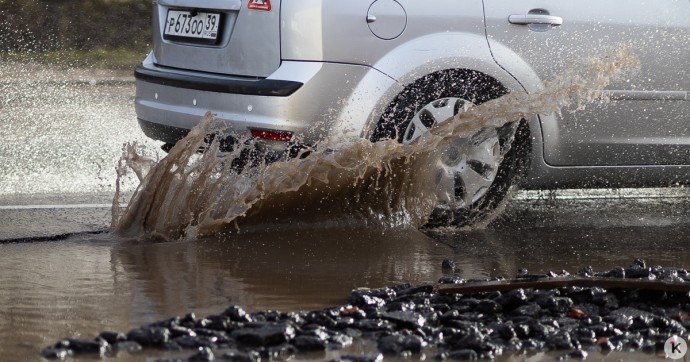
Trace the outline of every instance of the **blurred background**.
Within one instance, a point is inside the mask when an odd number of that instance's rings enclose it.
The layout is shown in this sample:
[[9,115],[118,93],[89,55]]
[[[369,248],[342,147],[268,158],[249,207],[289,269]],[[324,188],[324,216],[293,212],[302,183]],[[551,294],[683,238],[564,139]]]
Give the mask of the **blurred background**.
[[29,61],[70,66],[92,66],[116,69],[131,69],[143,59],[150,47],[151,31],[150,27],[152,6],[152,0],[0,0],[0,60],[11,61]]

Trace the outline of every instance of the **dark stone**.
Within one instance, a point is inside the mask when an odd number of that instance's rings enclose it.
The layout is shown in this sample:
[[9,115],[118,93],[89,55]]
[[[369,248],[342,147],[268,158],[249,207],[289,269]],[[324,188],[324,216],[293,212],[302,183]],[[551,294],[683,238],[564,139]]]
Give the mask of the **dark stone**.
[[271,310],[265,310],[263,311],[258,311],[250,314],[250,318],[255,321],[264,322],[279,322],[283,320],[284,314],[277,311]]
[[345,330],[345,329],[354,327],[355,319],[350,317],[345,317],[347,318],[341,318],[337,321],[336,328],[336,329],[341,330]]
[[244,353],[237,351],[230,351],[232,352],[227,352],[221,355],[218,359],[222,361],[233,362],[257,362],[261,360],[260,356],[256,353]]
[[333,329],[337,327],[337,321],[325,313],[319,312],[309,312],[304,318],[305,322],[316,324],[324,327],[329,329]]
[[100,333],[97,337],[98,338],[105,340],[106,342],[110,344],[114,344],[118,342],[126,341],[127,339],[126,335],[122,333],[106,331]]
[[380,307],[384,305],[386,301],[389,301],[395,298],[397,294],[395,290],[391,288],[383,288],[379,289],[359,289],[353,290],[348,298],[348,303],[359,307],[366,306],[373,306]]
[[625,274],[626,278],[632,278],[636,279],[645,278],[649,279],[651,275],[653,279],[657,277],[650,273],[650,269],[637,266],[634,266],[629,268],[625,269]]
[[572,340],[569,334],[564,332],[552,334],[547,336],[546,340],[546,344],[548,348],[553,349],[558,349],[560,350],[573,348]]
[[183,336],[188,336],[195,337],[196,333],[193,329],[181,326],[171,326],[169,330],[171,338],[175,338]]
[[374,354],[353,355],[349,355],[341,356],[339,360],[335,361],[344,362],[379,362],[383,361],[383,355],[380,353],[372,353]]
[[210,348],[206,347],[200,347],[198,352],[187,359],[191,362],[208,362],[213,361],[215,360],[215,356],[213,352]]
[[450,359],[455,360],[464,360],[475,361],[479,359],[477,352],[471,349],[462,349],[458,350],[454,350],[449,353],[448,353],[447,357]]
[[461,315],[461,318],[466,321],[476,322],[478,323],[482,323],[486,317],[483,313],[475,312],[466,312]]
[[631,330],[637,330],[650,329],[653,318],[649,315],[642,314],[644,315],[637,315],[633,317],[632,316],[631,324],[629,328]]
[[302,335],[295,337],[292,343],[298,350],[303,351],[310,351],[325,350],[327,345],[327,339],[312,335]]
[[[186,314],[184,317],[180,318],[177,324],[189,328],[194,328],[196,323],[196,318],[195,314],[193,312]],[[164,327],[168,327],[164,325],[158,325],[158,327]]]
[[398,296],[400,297],[404,296],[417,295],[421,293],[432,293],[434,289],[434,286],[430,284],[422,284],[424,285],[413,286],[409,286],[406,288],[397,291]]
[[161,346],[170,339],[170,332],[167,328],[161,327],[144,327],[140,328],[134,329],[127,333],[127,339],[133,341],[137,342],[143,346]]
[[456,269],[456,265],[455,261],[448,259],[444,259],[441,264],[442,270],[446,271],[451,272]]
[[654,315],[651,322],[652,326],[668,332],[677,333],[685,333],[686,331],[682,324],[677,321],[664,316],[660,316]]
[[229,317],[232,321],[239,322],[252,322],[251,317],[241,307],[237,306],[232,306],[223,311],[222,315]]
[[304,313],[302,312],[298,313],[294,312],[289,312],[285,314],[283,322],[290,322],[294,324],[295,325],[300,325],[304,323]]
[[530,324],[530,333],[529,337],[532,337],[543,338],[547,336],[551,333],[552,333],[555,328],[548,326],[538,322],[535,322]]
[[577,274],[582,277],[592,277],[594,276],[594,272],[592,266],[588,266],[578,271],[578,273]]
[[529,337],[531,333],[529,326],[529,325],[520,323],[522,324],[513,325],[515,326],[513,327],[518,338],[523,339],[525,339]]
[[355,322],[354,326],[358,329],[365,331],[390,331],[394,330],[394,324],[388,321],[380,319],[362,319]]
[[384,337],[378,340],[378,350],[384,354],[391,355],[399,355],[405,352],[414,353],[421,353],[422,348],[426,346],[426,342],[416,335],[393,334]]
[[652,270],[651,272],[655,274],[658,279],[666,281],[677,282],[684,282],[684,281],[678,274],[678,270],[674,269],[661,269],[657,270]]
[[67,349],[71,350],[75,354],[95,354],[102,355],[106,353],[109,349],[109,345],[104,339],[96,340],[70,339],[66,339],[57,343],[54,347],[57,349]]
[[192,336],[187,335],[172,339],[176,344],[185,349],[197,349],[201,347],[213,347],[217,341],[217,337],[199,336]]
[[[174,317],[164,320],[155,322],[148,325],[148,327],[162,327],[170,329],[172,327],[181,325],[182,321],[182,318],[178,317]],[[195,318],[193,313],[191,313],[187,316],[191,316],[191,322],[193,323]],[[184,321],[187,322],[187,320]]]
[[498,325],[497,329],[496,329],[501,338],[508,340],[512,339],[517,337],[517,334],[515,330],[511,324],[507,324],[503,323],[499,325]]
[[362,337],[363,334],[361,330],[353,328],[347,328],[342,332],[346,335],[354,339]]
[[384,306],[385,311],[391,312],[396,311],[408,311],[413,310],[418,306],[413,303],[414,302],[408,301],[395,301],[388,303]]
[[599,306],[610,310],[619,308],[619,302],[616,295],[602,291],[604,292],[595,293],[592,299],[592,303]]
[[528,297],[525,292],[521,287],[520,289],[511,290],[494,299],[497,303],[501,305],[504,310],[511,310],[523,305],[528,301]]
[[459,277],[453,276],[444,276],[439,279],[438,283],[441,284],[464,284],[468,281],[467,280]]
[[[221,314],[199,319],[192,313],[154,323],[131,330],[127,335],[114,332],[101,332],[94,341],[65,339],[41,351],[44,358],[63,359],[73,355],[92,353],[102,356],[110,350],[135,352],[147,345],[170,350],[193,349],[199,352],[185,361],[203,361],[214,360],[213,351],[231,351],[214,359],[242,362],[253,362],[260,358],[266,360],[284,360],[293,356],[299,351],[319,351],[344,348],[351,345],[354,337],[376,341],[379,352],[405,358],[430,344],[438,359],[492,359],[504,353],[542,352],[546,350],[571,350],[562,358],[585,359],[587,351],[657,351],[663,348],[663,342],[671,335],[686,335],[690,327],[688,294],[640,290],[569,287],[542,290],[535,289],[469,294],[441,294],[434,292],[432,285],[413,286],[404,284],[386,288],[354,290],[350,295],[350,304],[310,312],[284,313],[268,310],[247,314],[241,307],[231,306]],[[637,261],[624,272],[620,267],[596,276],[653,278],[657,276],[665,280],[690,280],[690,275],[686,269],[648,267]],[[381,360],[380,354],[369,356],[339,356],[342,361],[360,361]],[[559,277],[569,273],[551,273]],[[594,275],[591,268],[584,273]]]
[[335,348],[341,349],[346,347],[352,345],[353,341],[352,337],[346,334],[338,333],[334,333],[336,334],[331,335],[328,340],[329,345],[333,346]]
[[193,327],[192,327],[193,329],[206,328],[212,322],[208,319],[206,318],[202,318],[197,320],[196,320]]
[[481,350],[487,350],[487,343],[489,339],[487,335],[475,325],[468,325],[464,328],[458,329],[454,334],[444,335],[444,343],[450,346],[454,349],[463,349],[468,348],[480,351]]
[[574,351],[569,353],[562,356],[558,358],[559,361],[570,360],[585,360],[589,353],[583,350],[576,350]]
[[537,352],[542,351],[545,349],[545,342],[540,340],[534,339],[527,339],[522,341],[522,345],[524,350],[527,351]]
[[625,331],[629,329],[632,325],[632,319],[631,317],[620,315],[622,316],[615,316],[612,320],[608,320],[614,327],[623,331]]
[[570,311],[573,306],[573,302],[571,298],[565,297],[550,297],[546,298],[542,298],[537,301],[540,307],[544,309],[548,309],[550,313],[557,314],[564,314]]
[[587,303],[591,303],[596,288],[589,288],[572,287],[568,288],[563,288],[563,295],[570,298],[577,304]]
[[610,341],[612,340],[606,340],[598,344],[599,346],[600,347],[602,352],[605,353],[609,352],[614,351],[617,349],[615,345]]
[[133,341],[120,341],[122,342],[117,342],[113,344],[112,345],[115,350],[119,352],[124,352],[133,353],[138,352],[142,350],[142,346],[138,343]]
[[281,360],[285,361],[291,359],[294,355],[298,353],[296,347],[290,344],[283,344],[278,346],[264,347],[258,349],[259,355],[264,360],[272,361],[275,360]]
[[67,358],[73,355],[73,351],[69,349],[64,348],[46,347],[41,352],[42,356],[47,359],[58,359],[62,360]]
[[229,335],[223,331],[219,331],[211,329],[203,328],[198,328],[193,331],[200,337],[208,337],[213,339],[215,343],[225,343],[230,340]]
[[494,300],[486,299],[488,300],[483,300],[478,303],[475,308],[475,311],[486,314],[494,314],[499,313],[502,309],[501,305],[495,301]]
[[536,318],[541,312],[541,308],[538,304],[534,303],[530,303],[519,307],[513,310],[509,315],[515,316]]
[[450,310],[451,308],[449,304],[439,300],[435,298],[434,302],[431,306],[434,310],[442,314]]
[[381,318],[392,322],[400,328],[407,328],[412,329],[419,328],[425,324],[426,320],[423,316],[418,313],[411,311],[396,311],[392,312],[386,312],[381,314]]
[[457,320],[461,318],[461,312],[456,309],[452,309],[440,315],[439,319],[442,324],[447,324],[450,322]]
[[270,322],[255,328],[243,328],[235,330],[231,333],[231,337],[235,339],[239,343],[251,347],[268,346],[272,346],[286,343],[295,337],[295,329],[291,324],[283,323],[276,323]]
[[226,331],[229,327],[233,325],[233,320],[229,316],[222,315],[218,316],[211,316],[206,319],[208,321],[204,327],[210,329],[220,331]]
[[576,335],[578,339],[582,338],[589,339],[595,339],[596,335],[591,329],[582,327],[584,328],[577,328],[575,332]]
[[183,350],[185,349],[174,341],[172,340],[170,340],[166,342],[161,346],[163,350],[178,352]]
[[307,329],[307,326],[304,327],[304,334],[298,336],[291,342],[298,350],[303,351],[312,351],[325,350],[328,343],[329,335],[325,328],[318,326],[314,326],[311,328]]
[[625,278],[625,269],[619,267],[611,270],[600,275],[603,277],[610,278]]

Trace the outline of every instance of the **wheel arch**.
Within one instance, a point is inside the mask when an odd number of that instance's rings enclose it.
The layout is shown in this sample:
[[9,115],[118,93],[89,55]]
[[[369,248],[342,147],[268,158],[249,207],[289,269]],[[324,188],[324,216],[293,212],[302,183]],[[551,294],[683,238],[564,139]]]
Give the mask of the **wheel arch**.
[[[373,68],[393,79],[397,83],[395,89],[382,93],[377,107],[369,117],[367,123],[362,132],[362,136],[371,139],[385,110],[405,88],[427,75],[445,71],[476,72],[503,85],[510,92],[531,93],[543,88],[543,85],[533,70],[519,57],[506,68],[496,62],[492,53],[494,49],[490,48],[484,33],[449,32],[426,35],[405,43],[393,49],[374,64]],[[527,120],[534,146],[542,141],[539,118],[535,116]],[[499,44],[496,49],[506,58],[510,50]]]

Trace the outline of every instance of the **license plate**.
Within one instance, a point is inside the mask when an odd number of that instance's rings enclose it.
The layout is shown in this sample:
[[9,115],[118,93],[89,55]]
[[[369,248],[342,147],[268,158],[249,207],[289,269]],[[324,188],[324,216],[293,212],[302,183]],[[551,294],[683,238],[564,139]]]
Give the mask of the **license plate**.
[[219,38],[219,31],[221,20],[221,13],[214,13],[180,10],[169,10],[167,14],[166,23],[164,27],[164,38],[168,39],[208,43],[215,43]]

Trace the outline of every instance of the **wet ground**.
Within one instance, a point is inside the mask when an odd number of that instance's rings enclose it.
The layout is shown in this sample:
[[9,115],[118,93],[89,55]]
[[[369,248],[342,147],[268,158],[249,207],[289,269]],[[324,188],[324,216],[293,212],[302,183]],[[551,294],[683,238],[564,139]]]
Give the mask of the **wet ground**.
[[[103,330],[126,331],[141,325],[192,311],[201,316],[218,313],[233,303],[249,310],[270,309],[285,311],[314,310],[345,303],[350,290],[360,287],[380,287],[393,284],[435,282],[443,275],[442,260],[451,259],[458,263],[454,274],[466,278],[497,276],[513,277],[520,266],[535,272],[566,269],[572,272],[590,264],[596,270],[629,265],[634,258],[644,257],[649,265],[690,266],[690,249],[686,248],[690,227],[684,218],[690,205],[686,198],[664,198],[541,200],[526,194],[510,206],[500,225],[477,231],[441,231],[425,232],[410,230],[387,231],[297,228],[235,235],[222,239],[159,243],[119,239],[107,234],[81,234],[58,240],[0,244],[2,263],[0,267],[0,348],[6,358],[21,360],[39,359],[40,349],[64,337],[91,338]],[[108,225],[107,209],[2,210],[2,218],[27,212],[22,218],[44,225],[39,234],[47,234],[54,227],[56,232],[97,231]],[[68,230],[62,228],[71,215],[91,220]],[[162,353],[149,351],[142,355],[123,355],[118,360],[137,360]],[[3,231],[7,236],[13,227],[4,223]],[[650,356],[638,355],[642,361]]]
[[[685,189],[605,191],[520,192],[501,218],[485,230],[377,230],[301,225],[273,230],[233,234],[218,239],[157,243],[118,238],[103,232],[109,225],[114,171],[122,142],[142,138],[131,107],[133,87],[128,76],[86,72],[77,74],[39,68],[45,82],[5,81],[1,86],[14,91],[3,96],[2,120],[6,125],[0,150],[0,241],[0,276],[0,360],[41,360],[40,349],[64,337],[91,338],[104,330],[124,332],[141,325],[194,311],[198,316],[219,313],[233,303],[251,311],[269,308],[284,311],[311,310],[345,303],[350,290],[360,287],[380,287],[391,284],[436,282],[444,273],[441,267],[443,259],[453,259],[458,266],[452,274],[467,278],[514,275],[521,266],[533,272],[568,269],[572,272],[590,264],[596,271],[629,265],[634,258],[643,257],[649,265],[689,267],[690,193]],[[617,354],[589,357],[595,360],[647,360],[653,357],[641,354]],[[136,355],[120,354],[117,361],[139,361],[167,353],[151,350]],[[298,359],[328,359],[328,354],[304,355]],[[551,355],[538,355],[529,360],[553,359]],[[527,360],[527,356],[513,356],[504,359]],[[143,141],[151,152],[157,144]]]

